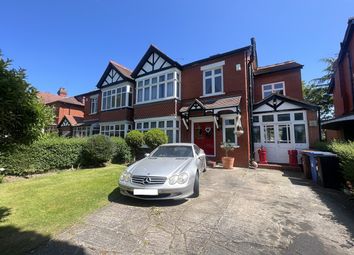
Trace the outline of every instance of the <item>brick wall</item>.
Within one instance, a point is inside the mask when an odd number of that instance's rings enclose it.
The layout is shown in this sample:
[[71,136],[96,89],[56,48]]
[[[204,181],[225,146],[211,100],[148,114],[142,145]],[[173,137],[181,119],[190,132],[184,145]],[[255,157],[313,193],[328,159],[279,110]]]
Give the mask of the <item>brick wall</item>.
[[266,74],[256,75],[255,79],[254,102],[258,102],[262,100],[262,85],[265,84],[283,81],[285,82],[285,95],[293,98],[302,100],[303,98],[302,90],[301,75],[301,68],[296,68],[298,69],[294,69],[276,72]]

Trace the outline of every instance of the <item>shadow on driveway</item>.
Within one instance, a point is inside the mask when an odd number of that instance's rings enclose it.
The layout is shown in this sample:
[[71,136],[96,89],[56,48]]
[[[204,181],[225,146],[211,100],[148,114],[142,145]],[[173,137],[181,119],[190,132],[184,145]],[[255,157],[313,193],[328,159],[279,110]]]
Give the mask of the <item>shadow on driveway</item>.
[[[345,226],[351,237],[351,240],[354,240],[354,200],[350,200],[348,196],[341,191],[329,188],[325,188],[315,184],[310,180],[303,177],[302,173],[288,171],[284,171],[282,175],[286,177],[295,185],[308,186],[315,192],[323,203],[328,207],[332,214],[333,215],[320,215],[322,216],[331,218],[339,224]],[[348,247],[354,246],[354,241],[348,240]]]
[[115,189],[108,195],[108,200],[111,202],[122,204],[130,206],[145,207],[166,207],[177,206],[182,204],[188,201],[188,199],[174,200],[142,200],[124,196],[120,193],[120,189],[119,187]]

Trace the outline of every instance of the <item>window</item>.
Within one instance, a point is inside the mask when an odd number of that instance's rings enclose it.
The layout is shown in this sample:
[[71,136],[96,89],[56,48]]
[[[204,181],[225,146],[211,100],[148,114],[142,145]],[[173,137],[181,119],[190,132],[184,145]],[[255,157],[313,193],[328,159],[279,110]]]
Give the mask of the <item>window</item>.
[[74,127],[73,130],[73,136],[76,137],[82,137],[89,136],[90,134],[90,127],[85,126],[83,127]]
[[260,143],[261,141],[260,126],[253,126],[253,142],[256,143]]
[[259,116],[253,116],[253,122],[258,123],[259,121]]
[[197,145],[193,145],[195,153],[198,155],[200,154],[200,150],[201,150]]
[[267,143],[273,143],[275,142],[274,137],[275,139],[274,134],[274,125],[265,125],[264,128],[264,142]]
[[180,75],[178,71],[169,71],[169,72],[162,74],[157,75],[149,78],[142,78],[143,80],[138,81],[137,97],[136,101],[137,103],[150,102],[171,98],[179,98],[179,93]]
[[97,95],[95,96],[90,97],[90,114],[94,114],[97,113],[98,107],[98,97]]
[[278,114],[277,117],[279,122],[282,121],[290,121],[290,114],[288,113],[284,114]]
[[290,125],[288,124],[284,125],[278,125],[278,143],[291,143],[290,134]]
[[158,128],[164,131],[168,137],[168,142],[171,143],[177,143],[180,141],[179,137],[180,131],[179,133],[180,123],[178,120],[172,119],[157,120],[155,119],[156,120],[137,121],[136,124],[136,129],[145,132],[153,128]]
[[302,112],[298,113],[294,113],[294,119],[297,120],[303,120],[304,119],[303,114]]
[[306,135],[305,124],[294,124],[294,129],[295,143],[306,143]]
[[128,133],[131,129],[131,124],[116,122],[112,123],[101,123],[100,126],[100,134],[108,136],[117,136],[124,138],[127,132]]
[[274,120],[274,116],[272,115],[263,115],[262,117],[262,121],[265,122],[273,122]]
[[235,125],[235,119],[233,118],[229,118],[231,119],[224,119],[223,132],[223,142],[225,143],[229,143],[233,145],[236,145]]
[[276,82],[278,83],[274,83],[262,85],[263,94],[263,98],[265,98],[269,96],[274,93],[279,93],[277,94],[285,95],[285,83],[283,82]]
[[222,68],[220,67],[215,69],[210,70],[206,70],[203,72],[204,86],[204,95],[209,95],[218,94],[223,92],[223,79]]
[[107,110],[120,108],[130,106],[132,106],[132,87],[130,86],[125,86],[121,87],[118,87],[111,89],[103,91],[102,96],[102,111]]

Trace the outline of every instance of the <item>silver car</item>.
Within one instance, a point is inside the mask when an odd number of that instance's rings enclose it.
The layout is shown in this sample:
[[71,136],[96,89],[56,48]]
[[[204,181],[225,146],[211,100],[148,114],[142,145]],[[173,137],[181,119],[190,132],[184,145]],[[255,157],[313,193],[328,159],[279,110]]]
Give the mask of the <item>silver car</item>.
[[158,147],[143,159],[134,163],[125,170],[120,177],[119,181],[120,191],[122,195],[143,199],[152,200],[175,199],[183,199],[191,196],[195,197],[199,196],[199,176],[201,172],[205,171],[206,167],[206,157],[204,151],[194,144],[186,143],[179,143],[177,144],[166,144]]

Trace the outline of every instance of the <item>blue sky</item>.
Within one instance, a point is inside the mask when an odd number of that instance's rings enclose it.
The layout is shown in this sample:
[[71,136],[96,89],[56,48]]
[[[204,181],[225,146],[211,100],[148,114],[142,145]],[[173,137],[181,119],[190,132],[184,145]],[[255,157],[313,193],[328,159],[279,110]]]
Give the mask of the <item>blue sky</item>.
[[0,48],[5,56],[14,60],[14,66],[26,68],[28,76],[28,81],[40,90],[55,93],[60,86],[66,87],[71,96],[94,89],[110,58],[133,69],[143,55],[150,44],[154,44],[168,55],[182,64],[227,51],[249,45],[251,37],[256,36],[259,64],[266,65],[293,59],[304,65],[301,77],[307,81],[319,76],[324,66],[319,59],[332,56],[339,52],[339,44],[343,39],[348,18],[354,15],[354,0],[326,0],[266,1],[262,0],[246,1],[205,1],[193,0],[167,1],[147,1],[89,0],[33,1],[1,0],[0,31]]

